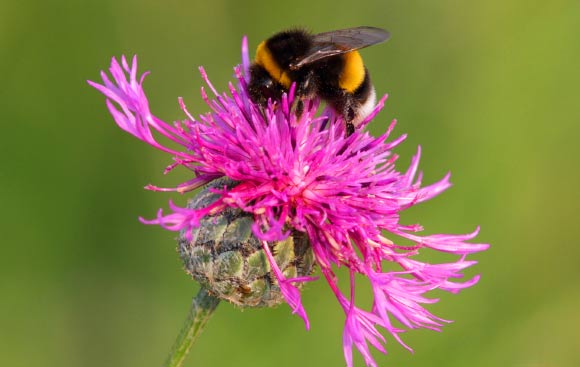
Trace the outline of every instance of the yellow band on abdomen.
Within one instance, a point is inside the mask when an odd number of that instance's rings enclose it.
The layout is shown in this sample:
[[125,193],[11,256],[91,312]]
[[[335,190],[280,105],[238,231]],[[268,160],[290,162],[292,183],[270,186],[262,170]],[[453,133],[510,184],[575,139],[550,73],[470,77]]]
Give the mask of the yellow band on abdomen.
[[266,70],[270,76],[284,87],[284,88],[289,89],[292,82],[286,72],[282,70],[278,64],[274,59],[270,51],[266,45],[266,41],[263,41],[258,45],[256,53],[256,57],[255,62]]
[[344,67],[339,77],[339,84],[340,88],[349,92],[352,93],[363,83],[365,76],[365,70],[363,62],[359,52],[355,51],[351,51],[343,55],[344,61]]

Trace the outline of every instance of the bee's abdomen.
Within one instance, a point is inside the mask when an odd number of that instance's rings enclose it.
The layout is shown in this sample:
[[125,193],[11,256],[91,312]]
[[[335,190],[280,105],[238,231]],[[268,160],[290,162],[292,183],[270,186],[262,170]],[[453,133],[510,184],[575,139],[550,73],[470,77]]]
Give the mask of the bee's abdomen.
[[362,58],[357,50],[343,54],[343,67],[339,77],[339,84],[340,88],[350,93],[354,93],[362,85],[365,80],[366,72]]
[[362,103],[363,102],[364,102],[371,93],[371,90],[373,90],[373,86],[371,82],[369,73],[365,66],[364,68],[363,66],[364,73],[362,82],[358,85],[358,86],[352,93],[354,98]]
[[355,117],[351,121],[354,126],[358,126],[374,109],[376,104],[376,93],[374,87],[371,82],[368,70],[364,68],[365,73],[363,81],[360,85],[354,92],[352,95],[354,102],[353,104],[357,106],[355,113]]

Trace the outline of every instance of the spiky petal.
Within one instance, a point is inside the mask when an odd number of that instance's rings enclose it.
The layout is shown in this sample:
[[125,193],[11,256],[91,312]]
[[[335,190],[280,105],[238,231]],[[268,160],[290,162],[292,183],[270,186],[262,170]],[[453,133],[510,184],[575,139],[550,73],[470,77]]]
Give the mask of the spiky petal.
[[[143,89],[144,74],[137,79],[137,58],[129,64],[123,56],[120,63],[113,59],[110,69],[113,82],[102,72],[103,84],[88,82],[107,97],[107,105],[114,119],[122,129],[160,150],[172,154],[174,161],[166,171],[180,165],[194,172],[192,179],[172,189],[147,186],[151,190],[187,192],[223,176],[239,182],[235,187],[218,190],[219,199],[210,206],[198,209],[177,207],[170,202],[170,214],[159,213],[156,219],[142,221],[176,231],[197,227],[204,216],[218,213],[228,207],[235,207],[254,216],[254,235],[262,241],[279,241],[287,237],[289,228],[307,233],[318,264],[345,312],[344,349],[348,366],[352,366],[352,345],[360,351],[368,365],[376,366],[366,343],[385,353],[384,338],[377,330],[377,326],[384,328],[400,343],[406,347],[399,335],[404,329],[425,328],[437,330],[448,321],[431,314],[423,306],[438,301],[425,295],[431,290],[438,289],[454,293],[477,283],[479,276],[459,282],[461,271],[476,263],[466,260],[466,255],[488,249],[488,244],[470,243],[479,230],[463,235],[417,235],[423,229],[418,225],[404,225],[399,222],[399,212],[438,195],[450,186],[449,175],[428,186],[421,186],[421,175],[417,173],[421,149],[412,159],[408,171],[401,173],[395,169],[396,156],[392,151],[406,136],[390,139],[395,122],[378,138],[361,129],[346,138],[342,118],[327,108],[318,116],[319,99],[305,100],[303,114],[298,119],[291,109],[295,99],[293,89],[278,102],[269,104],[264,112],[250,101],[247,88],[248,56],[245,38],[243,48],[243,66],[236,67],[237,86],[229,84],[229,94],[219,94],[209,81],[204,70],[200,69],[203,78],[214,95],[210,99],[202,87],[202,97],[212,111],[194,118],[179,99],[180,105],[187,119],[170,125],[152,114]],[[295,283],[312,280],[308,277],[287,280],[280,272],[274,271],[283,293],[292,309],[308,323]],[[363,274],[370,283],[374,296],[374,306],[366,312],[354,304],[355,273]],[[424,248],[459,255],[457,262],[430,264],[412,258]],[[345,297],[338,288],[336,277],[332,270],[335,265],[349,267],[351,276],[351,297]],[[412,246],[402,246],[383,236],[384,231],[413,242]],[[384,261],[398,264],[400,271],[382,271]],[[158,142],[160,137],[181,148],[176,150]],[[386,95],[371,115],[375,116],[386,100]],[[393,326],[396,319],[402,327]],[[270,254],[273,269],[277,268]]]

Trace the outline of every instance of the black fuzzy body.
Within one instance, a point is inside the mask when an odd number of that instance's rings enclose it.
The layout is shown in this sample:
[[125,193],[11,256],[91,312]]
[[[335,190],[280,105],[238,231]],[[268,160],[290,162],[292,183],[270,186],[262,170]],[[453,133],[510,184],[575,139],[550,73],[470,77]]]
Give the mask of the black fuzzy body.
[[[281,69],[286,72],[292,82],[296,83],[296,94],[298,102],[297,113],[301,113],[302,105],[301,100],[318,96],[334,109],[337,113],[342,115],[347,124],[347,136],[355,130],[352,122],[355,118],[358,110],[371,94],[372,86],[366,67],[363,83],[352,93],[341,88],[339,84],[340,77],[345,65],[344,55],[338,55],[329,57],[304,65],[298,69],[293,70],[291,66],[310,52],[312,47],[312,35],[304,30],[288,30],[276,34],[264,42],[273,58]],[[289,92],[280,82],[271,76],[265,68],[257,63],[253,63],[250,68],[249,94],[253,101],[265,107],[269,99],[279,101],[283,93]]]

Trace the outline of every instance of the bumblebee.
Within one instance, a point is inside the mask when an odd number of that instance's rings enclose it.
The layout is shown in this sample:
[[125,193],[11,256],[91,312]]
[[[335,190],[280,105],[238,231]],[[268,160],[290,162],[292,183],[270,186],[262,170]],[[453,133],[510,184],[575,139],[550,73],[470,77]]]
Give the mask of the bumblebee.
[[362,122],[372,111],[376,103],[376,94],[367,69],[364,65],[358,50],[387,40],[391,36],[387,30],[371,27],[357,27],[316,34],[312,34],[304,30],[296,29],[279,32],[258,45],[255,60],[250,69],[249,93],[252,101],[264,107],[269,99],[280,100],[283,93],[288,91],[292,83],[296,82],[297,114],[301,114],[303,107],[302,100],[318,96],[345,119],[347,136],[353,133],[356,126]]

